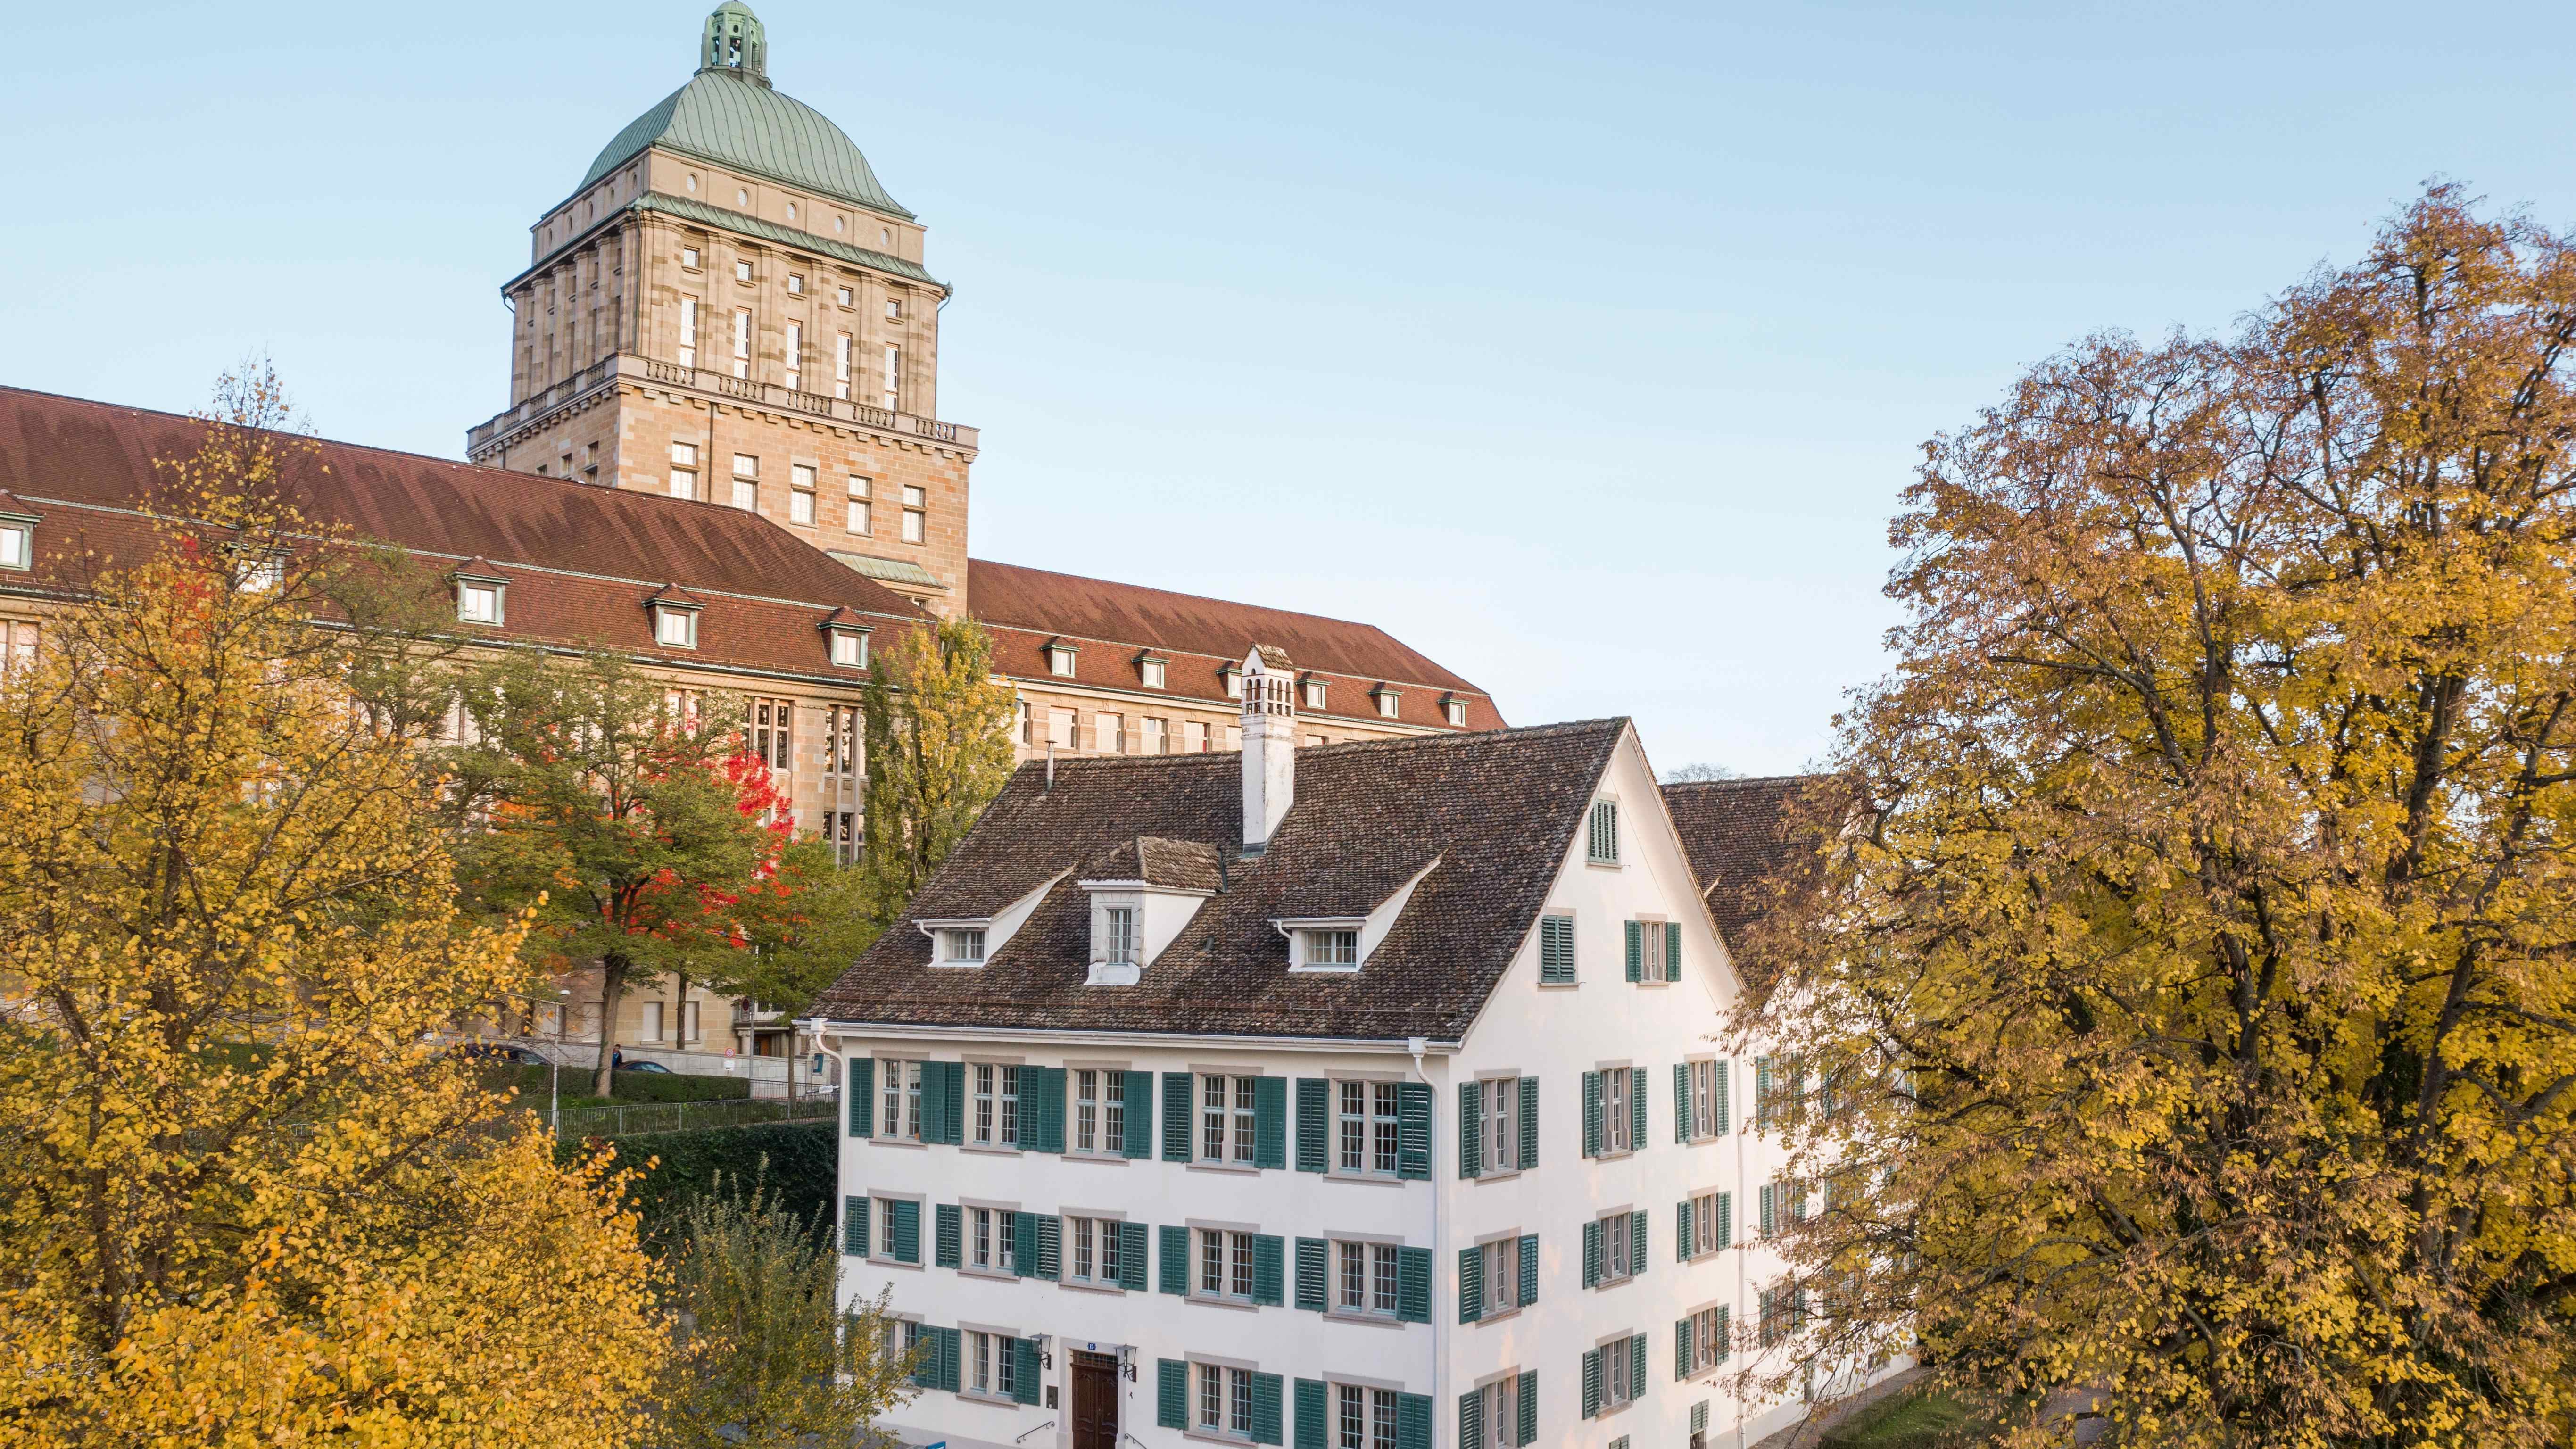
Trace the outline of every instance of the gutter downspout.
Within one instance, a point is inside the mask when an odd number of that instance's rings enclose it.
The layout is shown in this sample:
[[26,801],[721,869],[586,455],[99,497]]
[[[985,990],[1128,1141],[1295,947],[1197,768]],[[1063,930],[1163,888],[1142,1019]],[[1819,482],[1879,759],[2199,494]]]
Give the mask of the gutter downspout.
[[[1449,1402],[1447,1361],[1443,1347],[1443,1331],[1446,1316],[1439,1311],[1435,1296],[1430,1323],[1434,1352],[1432,1410],[1434,1443],[1438,1442],[1441,1406]],[[1432,1276],[1435,1283],[1440,1280],[1439,1268],[1446,1260],[1446,1245],[1442,1234],[1440,1156],[1435,1147],[1431,1150],[1430,1179],[1432,1194],[1431,1226]],[[1423,1062],[1430,1043],[1423,1037],[1410,1037],[1406,1043],[1415,1075],[1428,1090],[1433,1089]],[[1437,1119],[1437,1094],[1435,1090],[1433,1120]]]

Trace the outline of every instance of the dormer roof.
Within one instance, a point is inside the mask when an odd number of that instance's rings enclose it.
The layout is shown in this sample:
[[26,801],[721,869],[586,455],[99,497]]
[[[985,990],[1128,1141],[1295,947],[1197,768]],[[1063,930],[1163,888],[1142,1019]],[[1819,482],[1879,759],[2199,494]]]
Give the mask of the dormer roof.
[[705,601],[676,583],[666,583],[644,601],[647,607],[698,610],[705,608]]
[[1079,871],[1082,881],[1132,883],[1150,888],[1213,892],[1219,889],[1223,879],[1217,846],[1212,844],[1141,835],[1125,840],[1090,861]]

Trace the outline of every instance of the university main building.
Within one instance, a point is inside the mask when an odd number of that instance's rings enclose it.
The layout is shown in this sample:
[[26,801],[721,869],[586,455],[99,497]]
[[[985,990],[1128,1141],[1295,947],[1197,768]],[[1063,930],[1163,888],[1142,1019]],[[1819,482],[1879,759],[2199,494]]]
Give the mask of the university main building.
[[[501,287],[510,308],[509,407],[467,431],[468,464],[329,441],[309,451],[294,482],[308,517],[399,545],[450,574],[461,633],[503,644],[614,649],[649,663],[678,690],[717,690],[746,698],[751,741],[783,779],[800,823],[854,851],[859,802],[858,702],[868,657],[932,616],[972,615],[994,634],[998,669],[1018,690],[1022,755],[1148,755],[1230,750],[1239,742],[1240,661],[1261,646],[1292,661],[1304,744],[1499,728],[1491,696],[1399,640],[1364,624],[971,558],[971,469],[981,447],[977,429],[938,416],[939,316],[949,290],[926,265],[925,231],[836,124],[772,86],[762,23],[739,2],[708,17],[693,77],[621,130],[531,230],[529,266]],[[148,539],[136,515],[163,464],[194,453],[201,424],[175,415],[0,387],[0,651],[36,648],[48,612],[79,596],[84,553],[114,560]],[[620,1040],[648,1050],[758,1055],[783,1072],[790,1027],[775,1015],[671,982],[630,997],[611,1026]],[[571,1041],[597,1041],[597,1012],[576,1007],[561,1027]]]

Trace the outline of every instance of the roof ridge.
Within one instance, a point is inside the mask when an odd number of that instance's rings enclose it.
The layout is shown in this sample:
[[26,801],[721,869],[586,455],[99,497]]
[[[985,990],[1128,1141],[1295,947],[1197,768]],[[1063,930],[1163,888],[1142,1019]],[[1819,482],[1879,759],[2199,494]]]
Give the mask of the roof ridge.
[[[969,568],[980,564],[1154,594],[1178,600],[1225,603],[1234,606],[1368,630],[1385,635],[1384,627],[1368,622],[1235,599],[1220,599],[1213,595],[1192,593],[1152,585],[1128,583],[1091,575],[1082,575],[995,560],[969,557]],[[1005,623],[1005,627],[1027,627]],[[1103,640],[1118,643],[1130,641]]]
[[1674,781],[1658,781],[1660,789],[1731,788],[1831,778],[1834,771],[1809,771],[1760,776],[1739,776],[1725,779]]

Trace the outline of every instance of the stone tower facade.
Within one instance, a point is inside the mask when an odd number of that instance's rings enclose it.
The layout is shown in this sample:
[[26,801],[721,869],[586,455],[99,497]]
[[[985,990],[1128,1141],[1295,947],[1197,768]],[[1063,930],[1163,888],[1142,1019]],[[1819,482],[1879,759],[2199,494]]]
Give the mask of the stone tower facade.
[[937,419],[938,318],[949,290],[923,267],[924,227],[884,191],[862,153],[833,122],[770,85],[765,29],[746,5],[730,0],[707,18],[694,77],[615,136],[570,195],[532,224],[530,266],[502,286],[510,311],[510,407],[468,432],[468,455],[475,463],[755,510],[876,581],[945,615],[966,610],[969,474],[978,446],[976,429]]

